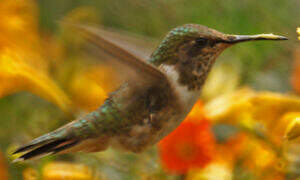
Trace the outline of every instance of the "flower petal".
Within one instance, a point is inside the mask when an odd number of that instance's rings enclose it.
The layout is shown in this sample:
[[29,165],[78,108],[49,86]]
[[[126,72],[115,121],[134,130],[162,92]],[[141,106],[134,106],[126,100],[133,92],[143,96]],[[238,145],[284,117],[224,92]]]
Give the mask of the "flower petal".
[[0,97],[24,90],[30,92],[48,100],[58,106],[62,109],[67,111],[70,105],[70,101],[61,89],[54,83],[52,79],[47,76],[44,72],[40,71],[24,62],[21,59],[17,54],[9,49],[5,49],[0,52]]

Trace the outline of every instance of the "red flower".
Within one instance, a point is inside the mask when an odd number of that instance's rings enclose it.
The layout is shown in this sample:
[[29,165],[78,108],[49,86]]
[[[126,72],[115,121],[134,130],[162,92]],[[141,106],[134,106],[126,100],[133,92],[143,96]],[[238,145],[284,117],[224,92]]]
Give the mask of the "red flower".
[[[183,174],[187,172],[190,168],[201,168],[208,164],[212,159],[214,152],[214,140],[213,135],[210,130],[211,125],[207,119],[203,118],[201,104],[197,104],[187,118],[182,122],[180,126],[166,137],[160,141],[159,146],[160,157],[163,165],[168,171],[179,174]],[[199,113],[197,117],[197,112]]]

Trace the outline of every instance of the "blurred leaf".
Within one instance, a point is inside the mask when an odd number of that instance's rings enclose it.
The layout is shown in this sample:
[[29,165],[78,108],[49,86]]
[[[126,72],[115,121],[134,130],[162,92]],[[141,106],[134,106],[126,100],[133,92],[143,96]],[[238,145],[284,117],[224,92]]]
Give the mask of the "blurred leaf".
[[[100,20],[98,16],[97,17],[96,9],[92,7],[88,6],[84,7],[85,6],[81,7],[75,8],[69,12],[61,19],[61,23],[78,24],[99,24]],[[74,34],[74,32],[73,30],[69,28],[64,28],[66,27],[62,26],[62,37],[64,38],[65,42],[67,45],[71,45],[77,48],[84,42],[84,39],[80,36],[78,34]]]
[[293,70],[291,76],[291,83],[295,92],[300,93],[300,46],[298,46],[294,51],[294,57]]

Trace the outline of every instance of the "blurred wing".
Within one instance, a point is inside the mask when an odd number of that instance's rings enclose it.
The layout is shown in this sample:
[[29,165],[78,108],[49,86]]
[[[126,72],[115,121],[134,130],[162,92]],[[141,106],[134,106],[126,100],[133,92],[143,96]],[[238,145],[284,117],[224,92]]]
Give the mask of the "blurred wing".
[[160,42],[155,39],[147,37],[129,33],[129,32],[117,30],[116,29],[100,28],[102,29],[97,29],[98,33],[102,36],[108,39],[113,43],[116,44],[124,49],[137,57],[142,60],[146,60],[150,57],[151,53],[154,51],[154,47]]
[[101,30],[96,28],[83,25],[70,25],[80,32],[85,39],[97,47],[113,57],[121,64],[124,65],[132,71],[136,75],[135,79],[143,80],[145,82],[150,82],[148,83],[165,81],[166,79],[165,75],[159,70],[155,67],[149,64],[142,59],[138,57],[128,50],[118,45],[117,46],[117,42],[113,42],[109,36],[107,31]]

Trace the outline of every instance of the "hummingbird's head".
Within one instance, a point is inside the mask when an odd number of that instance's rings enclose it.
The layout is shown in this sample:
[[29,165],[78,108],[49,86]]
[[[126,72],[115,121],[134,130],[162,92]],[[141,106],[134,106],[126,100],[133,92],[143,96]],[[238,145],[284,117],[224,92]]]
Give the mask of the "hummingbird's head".
[[[202,84],[211,66],[219,54],[225,49],[230,46],[241,42],[259,40],[285,40],[288,38],[271,34],[247,35],[233,35],[225,34],[209,28],[205,26],[194,24],[189,24],[180,26],[170,31],[156,50],[151,57],[149,61],[156,65],[174,65],[180,74],[179,80],[183,83],[186,84],[190,83],[190,79],[198,80],[201,79]],[[189,87],[193,88],[194,86]]]
[[187,61],[195,58],[199,60],[206,59],[215,59],[223,50],[232,45],[241,42],[259,40],[286,40],[286,37],[270,34],[248,35],[233,35],[225,34],[215,30],[202,25],[194,24],[185,24],[187,25],[180,26],[171,30],[157,49],[152,55],[151,61],[155,64],[165,63],[169,64],[173,64],[179,61]]

